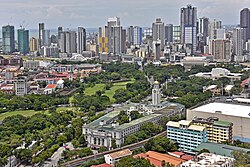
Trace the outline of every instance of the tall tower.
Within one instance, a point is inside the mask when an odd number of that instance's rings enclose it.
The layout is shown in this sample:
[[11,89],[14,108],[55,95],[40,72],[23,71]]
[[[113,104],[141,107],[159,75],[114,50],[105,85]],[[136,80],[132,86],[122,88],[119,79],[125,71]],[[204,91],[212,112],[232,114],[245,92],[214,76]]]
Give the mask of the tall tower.
[[111,53],[120,54],[122,51],[122,27],[120,25],[120,18],[118,17],[108,18],[107,28],[108,30],[108,49],[109,53]]
[[157,18],[155,22],[152,25],[153,41],[157,41],[159,40],[161,41],[161,45],[160,48],[162,49],[164,48],[165,38],[165,29],[164,24],[160,18]]
[[133,40],[133,45],[141,45],[142,43],[142,28],[138,26],[134,26],[133,30],[133,34],[132,38]]
[[207,45],[208,45],[207,39],[208,37],[208,31],[209,19],[204,17],[200,18],[199,18],[197,23],[198,35],[197,34],[198,38],[198,47],[197,47],[199,51],[200,49],[201,53],[204,53],[204,46]]
[[243,54],[242,56],[244,44],[244,39],[246,35],[244,30],[246,29],[243,28],[234,28],[233,31],[233,52],[235,56],[235,61],[243,61]]
[[24,28],[22,29],[18,29],[18,51],[23,54],[25,54],[29,53],[29,31],[24,29]]
[[191,54],[195,52],[196,51],[196,47],[197,43],[196,38],[197,34],[196,30],[197,12],[197,8],[195,7],[190,6],[192,5],[187,5],[186,9],[185,7],[181,8],[181,17],[180,21],[181,35],[181,43],[186,49],[190,49],[191,53]]
[[169,42],[173,42],[173,24],[167,24],[165,27],[165,43]]
[[153,105],[157,105],[160,104],[161,100],[161,93],[159,83],[160,82],[156,81],[154,82],[154,86],[152,90],[152,103]]
[[2,35],[3,45],[2,43],[3,48],[3,52],[6,53],[13,53],[15,50],[15,42],[14,33],[15,35],[14,30],[14,26],[6,25],[8,26],[3,26],[2,29]]
[[77,42],[78,40],[77,45],[77,53],[82,54],[84,50],[85,52],[86,50],[86,30],[82,27],[78,27],[77,38]]
[[40,50],[43,45],[44,47],[44,32],[45,34],[44,30],[45,32],[45,27],[44,23],[39,23],[39,31],[38,46]]
[[63,32],[62,32],[60,36],[61,36],[59,41],[60,47],[62,53],[67,53],[71,54],[72,53],[76,53],[77,48],[76,43],[76,32],[74,31],[65,31]]
[[[240,27],[246,29],[246,35],[247,39],[245,40],[249,39],[250,39],[250,10],[247,8],[245,8],[241,10],[240,15]],[[247,41],[243,41],[245,42]]]

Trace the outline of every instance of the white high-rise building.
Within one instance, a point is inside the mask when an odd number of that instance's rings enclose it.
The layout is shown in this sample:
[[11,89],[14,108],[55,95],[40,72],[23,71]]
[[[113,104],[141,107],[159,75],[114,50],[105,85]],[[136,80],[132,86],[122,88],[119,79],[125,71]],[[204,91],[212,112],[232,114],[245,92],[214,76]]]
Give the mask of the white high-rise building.
[[238,62],[239,61],[244,61],[243,58],[243,52],[244,42],[244,38],[246,34],[245,33],[244,28],[241,28],[237,27],[239,28],[234,28],[233,31],[233,51],[235,58],[234,56],[234,60]]
[[153,105],[157,105],[160,104],[161,100],[161,95],[160,86],[158,81],[155,81],[154,84],[154,88],[152,90],[152,103]]
[[77,38],[77,53],[82,54],[84,50],[85,52],[86,50],[86,30],[82,27],[78,27]]
[[155,21],[152,25],[153,41],[159,41],[159,40],[161,41],[161,45],[160,48],[162,49],[164,48],[165,38],[165,29],[164,24],[160,18],[158,18],[157,17],[156,22]]

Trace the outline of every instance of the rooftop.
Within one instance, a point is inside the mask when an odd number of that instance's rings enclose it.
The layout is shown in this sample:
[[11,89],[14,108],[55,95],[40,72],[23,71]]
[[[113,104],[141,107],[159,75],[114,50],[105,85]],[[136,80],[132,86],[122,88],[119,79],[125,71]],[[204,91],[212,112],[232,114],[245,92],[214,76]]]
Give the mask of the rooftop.
[[165,125],[168,126],[173,127],[180,128],[180,125],[185,125],[190,127],[186,128],[189,130],[200,131],[204,131],[205,129],[205,127],[196,125],[190,125],[191,121],[182,120],[178,122],[170,121]]
[[132,155],[132,152],[128,149],[124,149],[126,150],[117,151],[119,152],[110,153],[109,156],[114,159],[115,159],[126,156],[131,155]]
[[55,84],[48,84],[46,87],[46,89],[55,89],[57,85]]
[[203,112],[214,113],[218,112],[224,115],[229,115],[233,116],[242,117],[250,118],[250,106],[246,105],[233,104],[225,103],[214,102],[212,103],[206,104],[202,106],[193,109],[191,110],[199,111]]
[[232,122],[225,121],[221,120],[217,121],[216,122],[215,120],[214,125],[220,126],[227,127],[232,125]]

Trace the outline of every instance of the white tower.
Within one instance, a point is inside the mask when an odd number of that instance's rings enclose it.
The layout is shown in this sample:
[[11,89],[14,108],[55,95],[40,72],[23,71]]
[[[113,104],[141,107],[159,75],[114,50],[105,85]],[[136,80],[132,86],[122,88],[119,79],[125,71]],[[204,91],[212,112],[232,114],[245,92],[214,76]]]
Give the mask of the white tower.
[[160,82],[156,81],[154,83],[154,88],[152,90],[152,104],[154,105],[158,105],[160,103],[161,99],[161,95],[159,83]]

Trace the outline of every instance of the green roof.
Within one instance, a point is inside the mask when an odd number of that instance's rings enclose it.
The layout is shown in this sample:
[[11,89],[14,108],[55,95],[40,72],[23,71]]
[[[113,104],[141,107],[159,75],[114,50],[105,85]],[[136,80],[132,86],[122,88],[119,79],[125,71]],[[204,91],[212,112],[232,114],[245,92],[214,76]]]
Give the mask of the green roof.
[[220,121],[216,121],[215,120],[214,125],[227,127],[232,125],[232,122],[225,121],[219,120]]
[[244,148],[238,147],[222,144],[215,143],[211,143],[207,142],[208,143],[202,143],[195,149],[193,150],[198,152],[203,149],[207,149],[211,152],[209,153],[213,153],[224,156],[232,157],[232,154],[230,154],[234,151],[243,151],[249,153],[250,153],[250,149],[246,149]]

